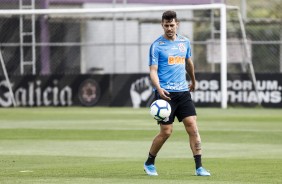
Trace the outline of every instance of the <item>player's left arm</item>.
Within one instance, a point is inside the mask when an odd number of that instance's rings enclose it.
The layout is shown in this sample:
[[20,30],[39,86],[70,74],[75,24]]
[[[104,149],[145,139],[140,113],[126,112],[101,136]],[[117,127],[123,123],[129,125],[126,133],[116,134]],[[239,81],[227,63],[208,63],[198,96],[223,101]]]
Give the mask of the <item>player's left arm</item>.
[[195,75],[194,70],[194,65],[192,60],[191,57],[190,58],[186,58],[186,70],[191,80],[191,83],[189,85],[189,91],[195,91],[196,83]]

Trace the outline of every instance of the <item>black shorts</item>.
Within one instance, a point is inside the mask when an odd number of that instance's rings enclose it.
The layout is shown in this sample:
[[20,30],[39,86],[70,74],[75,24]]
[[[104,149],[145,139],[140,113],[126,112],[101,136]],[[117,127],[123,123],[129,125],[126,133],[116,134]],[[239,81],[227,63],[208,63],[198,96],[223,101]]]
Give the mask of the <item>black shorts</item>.
[[[181,122],[185,117],[192,116],[196,116],[196,112],[194,104],[191,98],[191,95],[189,91],[184,91],[186,92],[170,92],[169,98],[170,96],[171,100],[167,102],[171,105],[171,114],[168,121],[166,122],[162,121],[158,121],[159,124],[171,124],[175,121],[174,120],[176,116],[179,122]],[[159,95],[156,90],[155,95],[155,100],[160,99],[160,95]]]

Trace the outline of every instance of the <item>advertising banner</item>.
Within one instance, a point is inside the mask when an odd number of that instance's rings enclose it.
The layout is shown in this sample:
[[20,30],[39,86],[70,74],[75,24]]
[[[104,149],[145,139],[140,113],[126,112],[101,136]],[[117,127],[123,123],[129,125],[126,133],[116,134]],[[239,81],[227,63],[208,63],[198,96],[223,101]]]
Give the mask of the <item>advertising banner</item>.
[[[235,106],[254,106],[258,104],[258,100],[260,100],[262,107],[282,107],[282,74],[256,74],[256,82],[257,92],[253,82],[248,74],[229,74],[227,77],[227,91],[228,105]],[[220,78],[220,74],[205,74],[196,74],[197,83],[197,87],[195,92],[193,92],[193,99],[196,105],[204,107],[209,106],[220,106],[221,100]]]
[[[74,106],[83,105],[87,106],[102,105],[109,105],[109,75],[99,75],[95,76],[89,75],[61,75],[39,76],[28,75],[26,76],[12,76],[10,80],[14,94],[15,100],[18,106],[28,107],[41,106]],[[0,82],[0,107],[8,107],[12,106],[12,101],[11,96],[8,89],[8,84],[4,77],[1,77]]]
[[[39,76],[28,75],[26,76],[11,76],[10,79],[15,99],[17,106],[24,107],[49,106],[112,106],[121,107],[123,106],[136,108],[141,107],[148,107],[154,99],[153,87],[148,74],[128,74],[100,75],[61,75]],[[251,79],[247,74],[229,74],[227,83],[228,91],[228,106],[257,106],[259,99],[263,107],[282,107],[282,74],[256,74],[257,83],[256,81],[257,91],[255,89],[254,84]],[[196,91],[191,94],[196,106],[201,107],[220,107],[221,102],[220,73],[196,73],[197,85]],[[0,107],[12,107],[13,105],[7,82],[3,76],[0,76]]]

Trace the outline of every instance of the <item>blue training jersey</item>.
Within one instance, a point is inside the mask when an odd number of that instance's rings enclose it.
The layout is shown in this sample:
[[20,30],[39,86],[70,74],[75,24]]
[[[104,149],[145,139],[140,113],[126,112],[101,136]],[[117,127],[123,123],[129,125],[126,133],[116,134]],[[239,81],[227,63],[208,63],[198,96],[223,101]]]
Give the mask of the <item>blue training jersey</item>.
[[191,56],[191,51],[190,42],[187,38],[180,35],[177,35],[175,40],[173,41],[168,40],[161,35],[157,40],[153,42],[150,48],[149,59],[149,66],[154,65],[158,65],[158,75],[160,83],[160,87],[170,92],[175,92],[188,91],[188,84],[186,78],[185,59],[190,58]]

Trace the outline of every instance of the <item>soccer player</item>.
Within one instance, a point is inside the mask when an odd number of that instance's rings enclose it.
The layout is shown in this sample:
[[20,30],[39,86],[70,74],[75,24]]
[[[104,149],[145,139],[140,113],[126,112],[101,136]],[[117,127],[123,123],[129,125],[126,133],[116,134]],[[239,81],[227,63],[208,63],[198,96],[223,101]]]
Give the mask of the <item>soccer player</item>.
[[[179,25],[177,18],[176,12],[172,11],[165,11],[162,16],[162,20],[161,24],[164,31],[163,35],[153,42],[150,48],[149,58],[150,76],[153,85],[156,99],[163,99],[169,102],[172,109],[170,117],[163,121],[159,121],[160,131],[153,140],[149,153],[148,159],[144,164],[144,169],[147,174],[153,176],[158,176],[154,162],[157,155],[163,145],[170,136],[173,129],[173,123],[176,116],[179,122],[182,121],[189,136],[190,146],[194,157],[197,176],[210,176],[210,173],[206,169],[202,167],[201,157],[202,153],[201,148],[201,140],[196,121],[196,111],[193,102],[192,103],[190,92],[195,90],[195,81],[194,66],[191,57],[191,50],[190,43],[188,39],[176,33]],[[186,78],[186,71],[187,71],[192,82],[188,85]]]

